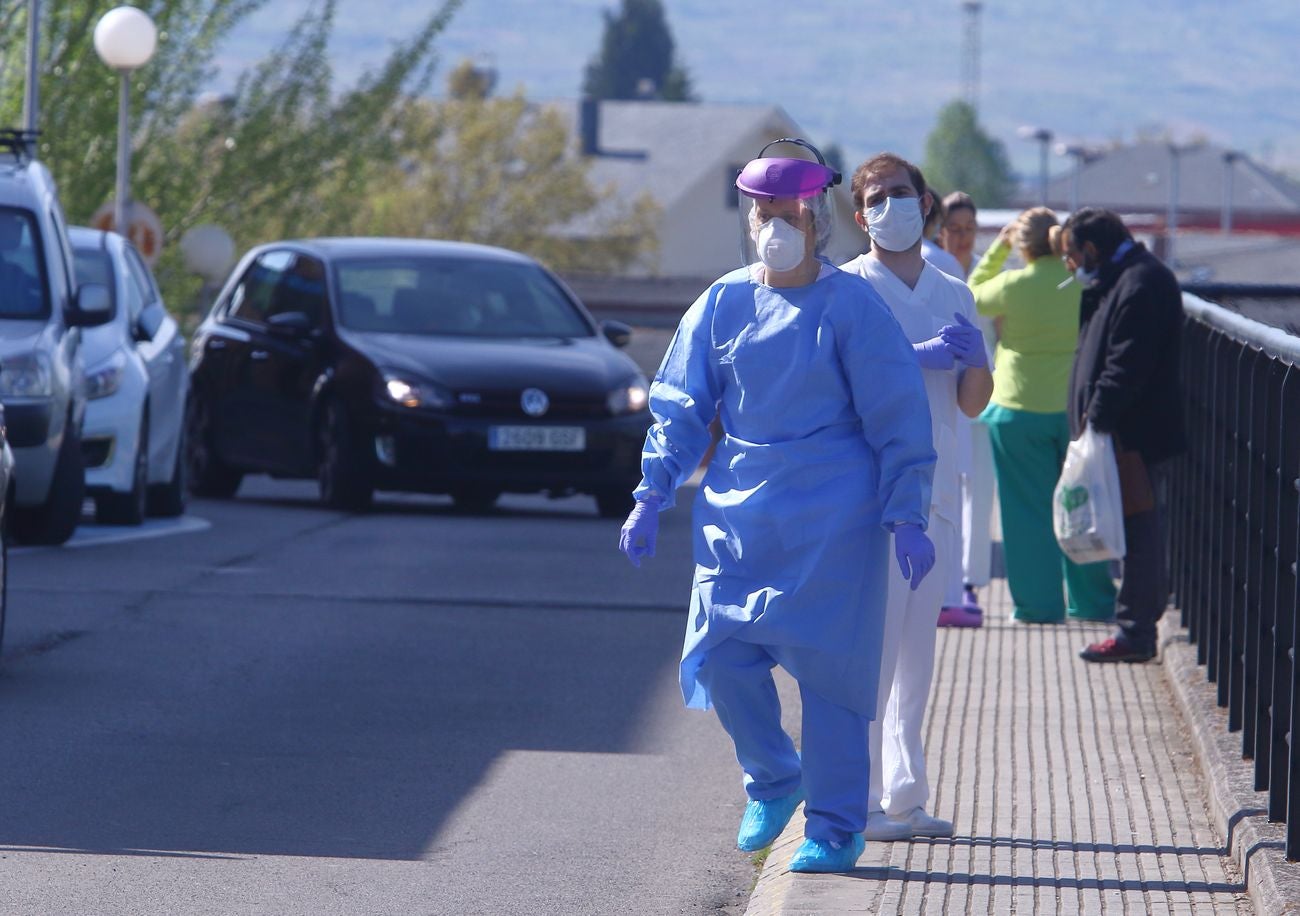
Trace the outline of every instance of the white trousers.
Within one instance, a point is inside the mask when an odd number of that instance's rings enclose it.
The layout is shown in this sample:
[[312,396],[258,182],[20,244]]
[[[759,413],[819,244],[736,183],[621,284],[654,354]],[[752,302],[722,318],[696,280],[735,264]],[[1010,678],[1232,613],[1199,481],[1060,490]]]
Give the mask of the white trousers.
[[968,436],[969,453],[965,471],[961,475],[962,508],[960,562],[951,564],[942,603],[948,607],[962,604],[964,584],[986,587],[991,580],[992,539],[991,535],[992,513],[996,491],[996,479],[988,426],[978,421],[962,422],[962,435]]
[[963,479],[962,568],[966,583],[980,587],[988,585],[991,580],[992,539],[991,535],[992,515],[996,491],[996,478],[989,429],[984,423],[974,421],[971,425],[972,462],[970,472]]
[[933,676],[937,620],[951,567],[960,568],[960,540],[955,524],[933,515],[927,532],[936,547],[936,565],[917,590],[913,592],[895,564],[891,565],[880,670],[881,676],[877,714],[869,729],[870,776],[869,811],[900,815],[927,802],[929,791],[922,738],[922,728]]

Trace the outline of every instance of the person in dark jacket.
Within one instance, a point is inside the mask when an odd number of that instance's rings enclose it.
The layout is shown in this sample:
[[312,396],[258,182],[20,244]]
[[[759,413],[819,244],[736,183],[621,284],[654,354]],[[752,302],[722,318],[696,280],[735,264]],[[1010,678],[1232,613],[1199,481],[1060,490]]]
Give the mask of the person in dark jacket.
[[1117,603],[1117,635],[1084,648],[1080,656],[1090,662],[1149,661],[1156,652],[1156,624],[1167,605],[1168,591],[1163,503],[1168,461],[1186,448],[1179,375],[1179,352],[1183,315],[1179,285],[1171,271],[1131,236],[1117,213],[1092,207],[1077,210],[1063,225],[1062,239],[1065,260],[1082,286],[1079,339],[1070,381],[1068,403],[1072,438],[1079,438],[1086,424],[1113,436],[1121,483],[1127,551]]

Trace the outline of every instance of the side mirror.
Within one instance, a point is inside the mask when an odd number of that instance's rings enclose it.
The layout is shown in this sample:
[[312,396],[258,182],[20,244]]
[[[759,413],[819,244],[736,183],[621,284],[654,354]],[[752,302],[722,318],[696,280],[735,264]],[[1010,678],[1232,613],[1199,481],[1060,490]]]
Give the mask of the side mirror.
[[105,324],[113,318],[114,310],[111,294],[107,286],[96,283],[86,283],[79,287],[75,296],[73,308],[68,309],[65,319],[68,325],[74,327],[91,327]]
[[600,329],[604,336],[615,346],[619,348],[625,348],[629,344],[632,337],[632,328],[623,322],[612,320],[607,320],[600,323]]
[[153,340],[161,329],[166,317],[165,311],[161,305],[154,303],[144,309],[140,315],[133,333],[135,341],[141,343]]
[[268,317],[267,321],[268,329],[271,333],[281,336],[294,338],[307,336],[316,328],[307,313],[295,312],[276,313]]

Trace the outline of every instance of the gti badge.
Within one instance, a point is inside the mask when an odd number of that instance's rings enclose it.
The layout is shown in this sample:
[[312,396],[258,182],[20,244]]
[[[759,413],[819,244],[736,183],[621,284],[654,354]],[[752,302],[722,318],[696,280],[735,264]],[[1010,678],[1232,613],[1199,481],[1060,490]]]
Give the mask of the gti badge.
[[521,405],[525,413],[532,417],[541,417],[549,410],[549,399],[545,392],[535,388],[528,388],[523,391],[521,397]]

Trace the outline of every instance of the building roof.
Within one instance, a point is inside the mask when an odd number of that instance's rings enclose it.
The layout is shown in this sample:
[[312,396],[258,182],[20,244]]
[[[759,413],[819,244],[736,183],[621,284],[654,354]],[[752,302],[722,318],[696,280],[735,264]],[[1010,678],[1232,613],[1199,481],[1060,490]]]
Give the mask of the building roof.
[[[597,154],[591,158],[590,180],[598,187],[611,184],[630,194],[646,193],[663,208],[670,208],[679,197],[689,192],[701,179],[716,177],[719,163],[733,157],[735,144],[756,132],[778,137],[798,129],[788,115],[778,106],[732,105],[704,103],[648,101],[603,101],[598,104]],[[550,103],[571,124],[573,136],[581,137],[580,103],[574,100]],[[744,151],[745,162],[759,151]]]
[[[1186,232],[1179,235],[1177,243],[1177,272],[1182,281],[1198,283],[1287,285],[1300,286],[1300,239],[1286,236],[1263,234],[1237,234],[1226,236],[1218,232]],[[1292,318],[1300,323],[1300,312]]]
[[[1204,143],[1180,148],[1178,154],[1178,201],[1180,214],[1212,214],[1216,220],[1223,206],[1226,170],[1231,167],[1234,215],[1275,220],[1300,220],[1300,185],[1242,155],[1213,144]],[[1172,155],[1169,143],[1148,142],[1108,150],[1084,165],[1078,175],[1078,199],[1081,206],[1100,206],[1126,213],[1164,213],[1169,205]],[[1074,169],[1048,182],[1049,206],[1065,210],[1070,205]],[[1020,203],[1026,206],[1039,203],[1035,185],[1021,193]]]

